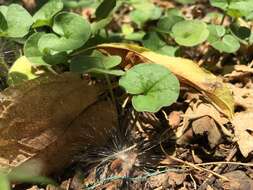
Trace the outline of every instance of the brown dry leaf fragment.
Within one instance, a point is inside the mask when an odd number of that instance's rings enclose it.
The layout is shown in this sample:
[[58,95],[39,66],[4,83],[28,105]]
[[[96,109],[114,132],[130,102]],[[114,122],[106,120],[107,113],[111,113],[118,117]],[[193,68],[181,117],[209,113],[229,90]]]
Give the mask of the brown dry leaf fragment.
[[253,88],[241,88],[231,84],[230,87],[234,95],[235,100],[235,104],[237,108],[238,106],[242,108],[246,111],[253,111]]
[[194,135],[202,135],[207,134],[208,139],[210,147],[212,148],[219,144],[222,140],[222,136],[221,132],[226,135],[231,137],[233,136],[224,126],[224,124],[228,123],[230,121],[225,117],[211,104],[201,98],[201,96],[194,96],[190,93],[190,102],[189,106],[184,115],[183,124],[183,125],[178,128],[177,133],[176,132],[177,137],[180,137],[177,141],[178,144],[188,144],[194,137]]
[[233,80],[237,79],[238,80],[242,80],[244,76],[245,77],[248,77],[253,74],[253,68],[250,67],[245,65],[235,65],[232,72],[228,74],[225,75],[226,80],[230,81]]
[[181,119],[181,112],[177,111],[173,111],[169,114],[168,118],[168,122],[169,124],[173,129],[179,126]]
[[223,133],[229,136],[231,136],[231,134],[222,126],[230,121],[225,117],[211,104],[206,101],[201,99],[202,98],[197,96],[192,98],[195,98],[193,99],[192,99],[187,110],[186,111],[184,115],[183,124],[183,126],[177,131],[177,135],[178,137],[182,135],[189,126],[190,122],[197,119],[207,116],[209,116],[209,118],[211,118],[220,126],[223,131]]
[[222,137],[220,132],[216,125],[216,124],[213,119],[207,116],[206,116],[192,122],[192,127],[194,134],[199,135],[203,135],[207,134],[209,144],[211,148],[213,148],[221,142]]
[[148,182],[151,188],[153,189],[161,187],[159,188],[163,189],[170,188],[175,188],[183,183],[186,178],[187,174],[178,173],[172,172],[167,172],[169,173],[162,174],[155,176],[150,177],[148,180]]
[[204,136],[206,133],[210,147],[213,148],[221,142],[222,137],[220,132],[216,125],[216,124],[213,119],[207,116],[204,116],[191,122],[191,128],[182,136],[178,139],[177,143],[180,144],[188,144],[194,137],[194,135],[199,135]]
[[243,171],[239,170],[236,170],[225,174],[223,175],[227,177],[231,180],[229,181],[220,182],[222,183],[222,188],[225,190],[252,190],[253,188],[253,180],[248,177]]
[[[115,113],[113,108],[108,111],[108,104],[94,104],[101,93],[100,89],[97,85],[89,86],[87,81],[81,79],[80,76],[68,73],[60,75],[53,75],[39,78],[7,89],[0,94],[0,168],[4,168],[11,169],[34,160],[38,160],[43,164],[42,173],[50,173],[61,168],[66,166],[70,161],[76,149],[81,146],[87,146],[89,140],[93,138],[97,140],[95,142],[100,143],[104,140],[100,138],[103,131],[96,133],[96,131],[107,127],[108,130],[114,126]],[[81,140],[80,139],[83,134],[86,134],[85,138]]]
[[234,126],[236,140],[239,146],[239,148],[241,152],[244,157],[247,157],[249,153],[253,151],[253,112],[239,112],[238,114],[237,112],[232,122],[232,123]]

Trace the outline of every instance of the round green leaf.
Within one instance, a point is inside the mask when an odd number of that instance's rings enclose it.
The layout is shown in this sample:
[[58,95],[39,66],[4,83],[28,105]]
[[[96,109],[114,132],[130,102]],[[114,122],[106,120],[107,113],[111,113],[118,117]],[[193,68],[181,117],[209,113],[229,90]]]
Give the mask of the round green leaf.
[[38,42],[41,37],[44,33],[40,32],[36,33],[35,33],[28,38],[24,46],[24,55],[30,60],[32,64],[39,65],[46,65],[46,63],[42,58],[43,54],[40,51],[38,47]]
[[81,16],[74,13],[70,13],[64,12],[57,15],[56,16],[54,20],[53,27],[53,31],[59,35],[60,37],[52,33],[46,34],[45,34],[41,37],[38,43],[39,48],[42,52],[47,50],[47,49],[56,51],[60,52],[64,51],[73,50],[81,47],[89,38],[91,33],[90,24]]
[[149,49],[158,53],[171,56],[175,56],[176,52],[178,49],[177,47],[169,46],[162,40],[156,32],[150,32],[145,35],[142,42],[143,42],[144,47],[148,48]]
[[174,15],[170,16],[168,16],[161,18],[158,22],[157,26],[157,30],[160,32],[167,33],[169,34],[171,32],[171,28],[177,23],[184,20],[184,18],[180,16]]
[[119,76],[123,75],[125,73],[121,70],[112,70],[112,68],[120,64],[121,62],[121,57],[117,56],[106,56],[99,52],[95,51],[91,56],[83,55],[78,56],[73,58],[70,63],[70,71],[80,73],[88,72],[97,73],[109,74]]
[[155,32],[150,32],[146,34],[143,39],[143,43],[144,47],[145,47],[154,51],[155,51],[166,45],[167,44],[163,41],[161,39],[157,33]]
[[172,28],[172,35],[177,43],[184,46],[194,46],[199,44],[203,42],[208,38],[209,32],[207,28],[207,26],[204,22],[197,20],[185,20],[187,21],[182,21],[175,24]]
[[38,27],[46,25],[51,25],[51,21],[54,15],[63,9],[63,4],[62,0],[50,0],[41,8],[37,11],[33,17],[34,23],[33,27]]
[[105,28],[110,22],[111,24],[111,22],[113,18],[113,17],[110,16],[104,19],[102,19],[96,22],[94,22],[91,24],[91,28],[92,34],[97,34],[100,30]]
[[225,35],[226,30],[224,26],[220,25],[217,25],[212,24],[208,25],[209,34],[208,39],[207,39],[209,43],[211,43],[217,41],[222,37]]
[[211,44],[214,48],[221,52],[232,53],[236,52],[240,47],[240,44],[236,38],[231,35],[226,35],[222,38],[223,39],[212,43]]
[[230,14],[232,16],[237,17],[248,16],[253,10],[253,1],[251,0],[232,0],[229,5],[229,9],[228,14]]
[[24,46],[24,53],[25,55],[33,65],[37,66],[41,65],[50,66],[47,64],[54,65],[66,62],[67,56],[68,55],[64,52],[52,52],[54,51],[48,52],[41,52],[38,46],[38,43],[40,39],[46,33],[38,32],[40,33],[35,33],[28,38]]
[[227,9],[229,5],[228,0],[210,0],[210,4],[215,7],[217,7],[223,10],[226,10]]
[[132,4],[134,5],[135,10],[130,13],[130,16],[131,20],[140,26],[144,24],[146,21],[151,20],[155,20],[159,18],[161,16],[162,12],[161,8],[160,8],[156,6],[152,3],[148,1],[139,1]]
[[31,15],[21,6],[17,4],[11,4],[11,5],[7,7],[5,6],[0,6],[0,11],[5,18],[7,24],[7,28],[5,25],[5,32],[4,30],[1,35],[1,32],[0,35],[7,37],[17,38],[21,38],[25,36],[29,32],[30,28],[33,23],[33,21]]
[[180,87],[178,79],[166,68],[163,66],[155,64],[140,64],[133,67],[129,70],[126,73],[119,81],[119,85],[123,87],[127,92],[133,95],[132,102],[134,108],[138,111],[142,111],[155,112],[159,111],[162,107],[170,105],[177,100],[179,93],[179,89]]

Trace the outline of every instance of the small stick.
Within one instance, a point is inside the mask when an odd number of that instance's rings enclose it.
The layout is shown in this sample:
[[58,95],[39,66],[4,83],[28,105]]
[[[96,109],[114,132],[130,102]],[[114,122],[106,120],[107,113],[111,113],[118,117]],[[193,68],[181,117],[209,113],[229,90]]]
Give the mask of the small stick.
[[[210,174],[207,178],[200,186],[198,190],[205,190],[207,186],[208,185],[212,184],[215,181],[216,177],[215,179],[214,175]],[[232,160],[235,155],[237,151],[237,147],[235,146],[231,151],[230,153],[225,160],[228,161]],[[224,169],[226,165],[220,164],[219,164],[212,170],[217,173],[221,173]]]
[[185,161],[182,160],[171,155],[168,155],[166,151],[164,149],[161,143],[161,140],[160,142],[160,146],[165,155],[167,156],[171,159],[175,161],[183,164],[188,166],[189,167],[193,168],[199,171],[205,171],[225,181],[231,181],[226,177],[221,175],[211,170],[201,167],[189,162]]
[[226,164],[230,165],[228,164],[233,165],[238,165],[242,166],[253,167],[253,163],[248,163],[234,162],[218,161],[220,162],[210,162],[198,164],[195,165],[201,166],[212,165]]

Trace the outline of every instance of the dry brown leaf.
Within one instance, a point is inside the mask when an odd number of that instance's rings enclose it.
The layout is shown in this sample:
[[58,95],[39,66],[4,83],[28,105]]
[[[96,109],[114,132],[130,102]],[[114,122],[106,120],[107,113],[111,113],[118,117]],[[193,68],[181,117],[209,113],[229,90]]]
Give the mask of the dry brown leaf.
[[248,111],[253,111],[253,88],[241,88],[231,84],[230,87],[234,95],[235,102],[236,106],[239,106],[243,108],[243,110]]
[[[101,93],[101,91],[97,85],[90,86],[87,81],[83,80],[77,75],[67,73],[62,75],[57,75],[44,77],[23,83],[15,87],[9,88],[0,94],[0,168],[6,168],[10,169],[31,162],[29,161],[38,160],[44,165],[42,173],[48,173],[60,169],[68,164],[76,149],[82,145],[84,149],[88,145],[87,141],[99,143],[103,142],[105,134],[103,129],[107,128],[109,129],[115,126],[115,114],[114,109],[108,109],[108,103],[100,103],[94,104]],[[97,139],[92,141],[92,138]]]
[[234,126],[236,140],[239,146],[239,148],[244,157],[247,157],[249,153],[253,151],[253,112],[239,112],[238,114],[237,112],[232,122],[232,123]]
[[177,137],[179,137],[186,131],[189,126],[190,122],[203,117],[208,116],[208,117],[213,119],[222,129],[224,134],[231,136],[231,134],[225,129],[223,125],[229,122],[229,120],[221,114],[220,113],[214,106],[206,101],[201,99],[201,98],[197,96],[192,98],[196,99],[191,101],[189,105],[189,106],[184,115],[183,124],[177,132]]
[[239,170],[236,170],[228,173],[223,174],[231,180],[229,181],[225,181],[221,182],[222,184],[222,189],[227,190],[252,190],[253,188],[253,180],[248,177],[243,171]]
[[230,73],[225,75],[225,78],[230,81],[232,80],[239,79],[239,80],[243,78],[244,77],[250,77],[248,76],[253,74],[253,68],[250,67],[245,65],[236,65],[233,67],[233,71]]

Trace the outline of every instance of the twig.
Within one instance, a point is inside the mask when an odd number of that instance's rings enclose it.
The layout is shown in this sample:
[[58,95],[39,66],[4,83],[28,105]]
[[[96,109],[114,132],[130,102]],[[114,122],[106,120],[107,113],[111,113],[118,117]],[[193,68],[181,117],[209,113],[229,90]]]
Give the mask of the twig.
[[182,160],[171,155],[168,155],[166,151],[164,149],[161,143],[160,142],[160,146],[165,155],[169,157],[170,159],[180,163],[189,167],[195,169],[199,171],[204,171],[209,173],[225,181],[231,181],[226,177],[221,175],[211,170],[198,166],[195,164],[185,161]]
[[253,163],[247,163],[235,162],[231,162],[227,161],[229,162],[223,161],[219,161],[221,162],[210,162],[198,164],[195,165],[201,166],[214,165],[226,164],[229,165],[238,165],[242,166],[253,167]]
[[[198,190],[205,190],[207,186],[207,185],[211,185],[215,180],[216,179],[213,174],[210,174],[207,178],[200,186]],[[228,161],[232,160],[235,155],[237,151],[237,147],[235,146],[231,151],[230,153],[225,160]],[[224,169],[226,165],[220,164],[219,164],[212,170],[216,173],[221,173]]]

